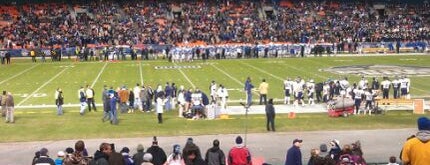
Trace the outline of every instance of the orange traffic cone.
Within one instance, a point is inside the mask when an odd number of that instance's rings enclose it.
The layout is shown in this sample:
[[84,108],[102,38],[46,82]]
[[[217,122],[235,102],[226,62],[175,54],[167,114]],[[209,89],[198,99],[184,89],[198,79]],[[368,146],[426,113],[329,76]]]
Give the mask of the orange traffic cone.
[[290,112],[288,116],[289,119],[293,119],[297,117],[296,116],[295,112]]

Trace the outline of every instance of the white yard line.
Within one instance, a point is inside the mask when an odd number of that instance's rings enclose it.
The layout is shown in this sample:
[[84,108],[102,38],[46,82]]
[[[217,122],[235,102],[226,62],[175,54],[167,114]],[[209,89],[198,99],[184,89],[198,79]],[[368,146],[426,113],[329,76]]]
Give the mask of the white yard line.
[[104,66],[103,67],[100,71],[97,76],[94,80],[91,86],[92,89],[96,83],[105,69],[108,63],[109,62],[105,62]]
[[[209,64],[216,69],[221,72],[228,77],[239,84],[239,85],[243,85],[242,82],[241,82],[229,74],[223,70],[219,68],[213,64]],[[253,93],[259,95],[256,91],[252,91]]]
[[53,77],[38,88],[24,99],[16,105],[19,106],[30,98],[36,93],[51,82],[56,78],[62,74],[62,73],[68,69],[69,68],[66,68],[64,69],[60,72],[58,73]]
[[8,78],[0,82],[0,84],[4,84],[3,83],[8,81],[23,74],[32,69],[35,68],[35,67],[40,65],[41,64],[37,64],[35,65],[34,65],[31,67],[24,70],[19,73],[14,75],[14,76]]
[[139,62],[139,69],[140,75],[141,85],[143,85],[143,79],[142,66],[142,62]]
[[244,62],[240,61],[240,63],[244,64],[256,70],[271,76],[276,79],[281,80],[282,82],[285,80],[280,77],[272,74],[266,71],[256,67]]
[[[182,70],[183,69],[179,68],[178,69],[180,72],[184,77],[190,84],[192,87],[193,88],[195,89],[197,87],[195,85],[189,78]],[[176,62],[175,64],[174,62],[175,66],[177,66]]]
[[[297,68],[287,64],[282,64],[282,65],[290,68],[295,70],[299,72],[306,73],[304,70],[301,70]],[[320,74],[314,73],[310,73],[318,77],[323,79],[327,79],[329,77],[318,75]]]

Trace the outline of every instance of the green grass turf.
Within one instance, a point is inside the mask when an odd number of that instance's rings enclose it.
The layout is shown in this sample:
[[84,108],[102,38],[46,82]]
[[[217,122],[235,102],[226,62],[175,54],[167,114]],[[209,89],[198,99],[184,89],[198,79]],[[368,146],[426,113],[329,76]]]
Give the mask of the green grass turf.
[[[229,90],[230,100],[237,100],[244,99],[246,95],[242,92],[244,80],[249,76],[253,79],[253,83],[257,88],[263,77],[270,84],[269,97],[283,99],[283,80],[289,77],[293,78],[300,76],[306,80],[313,79],[317,82],[325,81],[329,78],[336,79],[348,76],[351,84],[359,80],[360,75],[338,75],[320,70],[335,66],[343,66],[373,64],[420,66],[430,66],[430,56],[378,56],[376,57],[366,57],[304,58],[269,59],[231,60],[211,60],[205,63],[198,61],[191,63],[184,63],[176,64],[181,66],[186,65],[201,66],[201,69],[181,69],[182,73],[177,69],[153,69],[157,66],[170,66],[175,65],[164,61],[122,61],[117,63],[85,62],[78,63],[69,61],[58,63],[31,63],[27,60],[14,60],[15,64],[8,66],[0,66],[0,86],[4,89],[12,92],[15,96],[15,104],[20,105],[52,105],[54,101],[53,97],[56,87],[62,87],[65,98],[65,104],[78,104],[77,90],[80,86],[93,85],[96,93],[96,101],[100,103],[100,95],[103,85],[118,87],[124,85],[130,88],[134,87],[136,83],[151,85],[154,89],[158,83],[164,87],[165,82],[175,82],[178,87],[183,84],[185,88],[198,87],[209,95],[209,85],[211,80],[215,80],[219,84],[224,84]],[[430,77],[416,76],[411,76],[411,93],[413,97],[429,97]],[[253,97],[257,98],[256,91]],[[402,60],[404,59],[417,59],[415,60]],[[372,78],[368,78],[370,84]],[[11,77],[17,74],[19,76]]]
[[[23,111],[17,110],[15,124],[10,124],[0,123],[1,136],[0,137],[0,142],[5,142],[51,140],[78,139],[103,138],[121,138],[161,136],[195,135],[214,134],[244,134],[246,126],[248,133],[266,132],[265,124],[266,120],[264,115],[232,115],[230,119],[204,120],[189,120],[177,117],[177,111],[173,111],[164,113],[164,124],[157,124],[157,117],[153,112],[149,113],[136,112],[133,114],[119,114],[119,125],[112,125],[108,122],[101,122],[102,111],[86,113],[84,116],[80,116],[77,110],[69,110],[72,108],[66,108],[64,116],[55,116],[55,109],[45,110],[33,110]],[[275,123],[277,132],[317,131],[322,130],[348,130],[381,129],[410,128],[416,127],[416,119],[420,115],[412,115],[410,111],[391,111],[384,115],[368,116],[351,116],[347,118],[330,118],[326,113],[312,114],[297,114],[296,119],[289,119],[287,114],[277,114]]]
[[[96,93],[96,103],[101,103],[100,95],[103,85],[116,87],[125,85],[131,88],[143,81],[145,85],[151,85],[154,89],[157,84],[163,85],[167,82],[175,82],[178,87],[183,84],[185,88],[198,87],[209,95],[209,85],[211,80],[215,80],[219,84],[224,84],[229,90],[230,100],[238,100],[246,98],[242,90],[245,78],[249,76],[253,79],[253,83],[256,88],[263,78],[270,84],[269,97],[278,98],[283,98],[283,80],[287,77],[294,78],[299,75],[306,80],[313,78],[317,82],[324,81],[330,78],[337,78],[345,76],[319,70],[335,66],[363,65],[372,64],[419,66],[430,66],[430,56],[371,56],[367,57],[341,57],[268,59],[226,60],[210,60],[206,62],[199,61],[176,64],[180,66],[191,65],[195,66],[200,65],[201,69],[173,69],[155,70],[154,66],[170,66],[175,65],[164,61],[123,61],[116,63],[90,62],[75,62],[68,60],[56,63],[31,63],[29,59],[21,60],[14,60],[12,65],[0,65],[0,86],[2,90],[10,91],[14,94],[15,106],[53,105],[55,88],[62,87],[65,98],[65,104],[78,104],[78,90],[80,86],[93,85]],[[98,113],[90,113],[83,117],[79,116],[77,112],[78,108],[66,108],[66,116],[56,117],[55,108],[33,109],[16,109],[16,123],[12,125],[0,124],[0,142],[85,138],[150,136],[155,135],[189,135],[227,133],[242,133],[244,129],[244,116],[235,116],[230,120],[192,121],[176,118],[174,114],[166,113],[166,123],[161,125],[156,124],[156,117],[152,114],[132,114],[120,115],[120,126],[112,126],[107,123],[101,123],[101,107]],[[326,114],[313,114],[299,115],[298,119],[290,120],[280,114],[276,124],[279,131],[293,131],[357,129],[394,128],[414,127],[416,117],[409,112],[391,112],[387,115],[371,117],[328,118]],[[428,97],[430,86],[430,77],[416,76],[411,76],[411,92],[413,97]],[[248,122],[249,132],[263,132],[265,119],[263,115],[250,115]],[[348,75],[351,84],[359,80],[360,75]],[[253,98],[257,98],[256,92]]]

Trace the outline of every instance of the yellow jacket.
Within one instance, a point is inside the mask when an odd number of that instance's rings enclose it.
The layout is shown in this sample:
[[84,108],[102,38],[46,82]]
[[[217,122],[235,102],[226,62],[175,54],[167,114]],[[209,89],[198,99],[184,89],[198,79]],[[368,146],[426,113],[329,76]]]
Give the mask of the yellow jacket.
[[262,94],[267,94],[268,92],[269,84],[266,82],[262,82],[259,86],[259,93]]
[[430,131],[421,131],[419,132],[418,132],[416,137],[410,139],[404,144],[401,157],[402,157],[403,164],[418,165],[422,165],[429,164],[430,162]]

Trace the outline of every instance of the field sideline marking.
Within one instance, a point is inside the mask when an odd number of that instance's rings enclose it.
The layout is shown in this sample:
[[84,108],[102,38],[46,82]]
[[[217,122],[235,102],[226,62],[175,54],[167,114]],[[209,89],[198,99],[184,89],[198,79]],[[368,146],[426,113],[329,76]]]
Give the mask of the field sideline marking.
[[239,62],[243,64],[244,64],[256,70],[266,74],[272,76],[272,77],[282,81],[283,83],[284,80],[282,78],[272,74],[268,72],[256,67],[242,61]]
[[30,98],[32,97],[30,96],[32,96],[45,86],[47,85],[60,75],[69,68],[66,68],[64,69],[60,72],[58,73],[53,77],[38,88],[28,96],[16,105],[19,106]]
[[[194,84],[189,78],[182,70],[183,69],[179,68],[178,69],[180,72],[184,77],[191,85],[195,90],[196,86]],[[175,63],[174,62],[175,66],[179,66]]]
[[97,76],[93,82],[91,86],[91,88],[93,88],[95,84],[100,77],[103,72],[105,69],[108,63],[106,61],[103,67],[100,71]]
[[35,67],[40,65],[41,64],[38,64],[34,65],[32,67],[28,68],[13,76],[0,82],[0,84],[4,84],[3,83],[8,81],[23,74],[32,69],[35,68]]
[[[234,81],[241,85],[243,85],[242,82],[241,82],[229,74],[227,73],[223,70],[219,68],[213,64],[209,64],[216,69],[221,72]],[[258,95],[260,95],[255,91],[253,90],[252,92]]]
[[139,62],[139,69],[140,75],[141,85],[143,85],[143,80],[142,67],[142,62]]

